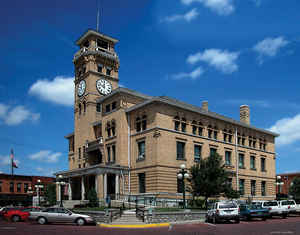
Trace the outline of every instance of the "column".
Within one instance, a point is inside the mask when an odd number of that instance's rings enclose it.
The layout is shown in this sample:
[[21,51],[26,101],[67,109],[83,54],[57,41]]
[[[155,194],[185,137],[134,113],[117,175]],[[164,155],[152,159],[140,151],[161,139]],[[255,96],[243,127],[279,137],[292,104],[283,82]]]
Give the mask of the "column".
[[68,200],[72,200],[72,183],[71,178],[69,178],[68,191]]
[[58,200],[56,201],[60,202],[61,200],[61,185],[59,185],[57,184],[58,198]]
[[85,196],[84,198],[85,192],[84,177],[85,176],[82,176],[81,181],[81,200],[85,200]]
[[95,190],[98,196],[98,175],[95,175]]
[[104,196],[103,194],[105,200],[107,196],[107,175],[105,172],[103,179],[103,188]]
[[119,176],[117,173],[115,176],[115,191],[116,197],[119,197],[119,192],[120,194],[119,187]]

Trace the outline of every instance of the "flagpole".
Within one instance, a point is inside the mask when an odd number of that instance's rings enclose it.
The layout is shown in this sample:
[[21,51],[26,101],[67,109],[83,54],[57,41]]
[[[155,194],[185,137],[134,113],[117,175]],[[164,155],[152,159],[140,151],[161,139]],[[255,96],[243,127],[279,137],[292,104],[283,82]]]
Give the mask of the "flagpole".
[[14,172],[13,167],[14,169],[13,164],[13,159],[11,159],[11,175],[14,175]]

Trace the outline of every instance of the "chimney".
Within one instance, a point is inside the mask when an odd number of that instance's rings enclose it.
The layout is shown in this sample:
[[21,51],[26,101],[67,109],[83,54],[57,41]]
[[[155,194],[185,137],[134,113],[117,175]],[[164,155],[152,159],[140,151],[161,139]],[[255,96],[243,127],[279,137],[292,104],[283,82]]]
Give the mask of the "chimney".
[[248,105],[241,105],[240,108],[240,122],[250,125],[250,109]]
[[203,101],[202,104],[202,109],[206,111],[208,111],[208,101]]

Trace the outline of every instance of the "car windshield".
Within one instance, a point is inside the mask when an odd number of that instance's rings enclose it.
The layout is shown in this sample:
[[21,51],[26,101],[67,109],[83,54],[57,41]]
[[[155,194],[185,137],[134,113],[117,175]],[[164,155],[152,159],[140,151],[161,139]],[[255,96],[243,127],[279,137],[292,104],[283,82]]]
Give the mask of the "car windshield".
[[269,201],[271,202],[264,202],[264,206],[278,206],[278,203],[274,201]]
[[220,204],[219,207],[220,209],[233,208],[237,208],[237,205],[233,203],[228,203],[224,204]]

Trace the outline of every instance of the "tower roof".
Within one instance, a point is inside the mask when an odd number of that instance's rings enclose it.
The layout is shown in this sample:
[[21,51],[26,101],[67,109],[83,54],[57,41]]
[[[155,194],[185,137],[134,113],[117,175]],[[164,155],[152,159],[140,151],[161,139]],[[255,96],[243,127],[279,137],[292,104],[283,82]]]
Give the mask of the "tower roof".
[[114,44],[118,42],[118,40],[103,34],[91,29],[88,29],[84,34],[80,36],[80,37],[76,42],[77,45],[79,45],[88,37],[92,35],[105,39],[114,43]]

